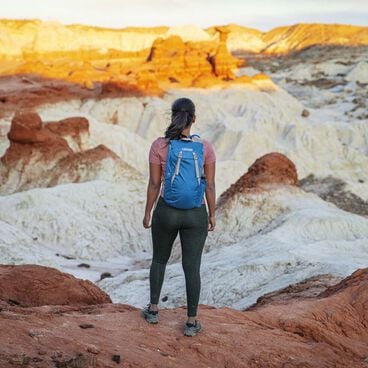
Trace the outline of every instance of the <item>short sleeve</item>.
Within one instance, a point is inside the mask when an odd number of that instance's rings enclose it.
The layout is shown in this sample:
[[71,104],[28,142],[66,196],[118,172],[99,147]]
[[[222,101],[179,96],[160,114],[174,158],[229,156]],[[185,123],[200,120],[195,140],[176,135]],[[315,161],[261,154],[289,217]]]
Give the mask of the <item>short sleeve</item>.
[[158,145],[159,141],[157,140],[155,140],[152,144],[149,153],[149,162],[153,164],[160,165],[161,163],[158,150]]
[[212,146],[208,141],[205,141],[203,142],[204,146],[204,163],[205,165],[213,163],[216,161],[216,157],[215,152]]

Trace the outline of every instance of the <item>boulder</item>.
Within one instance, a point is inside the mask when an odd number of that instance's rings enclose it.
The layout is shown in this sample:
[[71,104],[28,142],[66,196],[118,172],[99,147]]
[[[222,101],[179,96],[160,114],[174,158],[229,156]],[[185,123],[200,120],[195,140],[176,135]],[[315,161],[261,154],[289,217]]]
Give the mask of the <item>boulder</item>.
[[33,307],[47,305],[63,305],[76,306],[93,305],[107,303],[111,303],[110,297],[90,281],[82,280],[78,279],[71,275],[59,271],[53,268],[35,265],[0,265],[0,300],[11,305],[15,305],[25,307]]
[[285,185],[298,186],[298,179],[296,167],[292,161],[284,155],[276,152],[272,153],[269,153],[257,159],[249,168],[246,174],[242,176],[223,193],[220,197],[218,203],[222,204],[239,193],[242,193],[248,190],[261,189],[268,186]]

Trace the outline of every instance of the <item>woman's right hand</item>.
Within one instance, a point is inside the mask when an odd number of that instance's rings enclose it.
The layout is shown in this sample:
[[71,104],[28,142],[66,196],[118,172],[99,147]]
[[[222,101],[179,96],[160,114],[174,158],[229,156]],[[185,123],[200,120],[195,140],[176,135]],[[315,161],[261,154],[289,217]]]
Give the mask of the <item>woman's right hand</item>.
[[209,219],[208,231],[213,231],[215,229],[216,223],[215,216],[210,216]]
[[147,229],[151,227],[150,222],[150,216],[151,218],[150,214],[145,214],[144,218],[143,219],[143,224],[144,228],[146,228]]

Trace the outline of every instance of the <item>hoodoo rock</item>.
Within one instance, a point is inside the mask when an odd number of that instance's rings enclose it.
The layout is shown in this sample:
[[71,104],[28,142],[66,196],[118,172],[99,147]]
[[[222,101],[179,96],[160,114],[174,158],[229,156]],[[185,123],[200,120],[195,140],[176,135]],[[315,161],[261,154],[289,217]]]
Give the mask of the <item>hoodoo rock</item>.
[[292,161],[284,155],[276,152],[273,152],[265,155],[259,158],[249,167],[248,171],[233,184],[220,196],[219,201],[221,204],[225,202],[230,198],[232,198],[235,194],[244,192],[248,190],[257,188],[261,189],[262,187],[276,185],[289,185],[294,186],[298,185],[298,179],[296,167]]
[[[41,119],[37,113],[30,111],[20,111],[14,115],[8,136],[10,143],[10,148],[2,159],[8,165],[12,165],[17,163],[18,159],[22,154],[22,150],[27,150],[30,157],[32,151],[37,150],[43,153],[45,158],[54,160],[57,154],[64,155],[70,154],[71,150],[65,140],[59,136],[54,134],[48,130],[44,129]],[[47,156],[48,152],[51,155]]]
[[17,305],[23,307],[33,307],[47,305],[61,305],[78,306],[111,303],[110,297],[91,282],[78,279],[71,275],[63,273],[53,268],[34,265],[0,265],[0,301],[12,305]]
[[170,80],[173,83],[182,83],[190,87],[199,77],[206,76],[213,79],[212,83],[216,82],[214,77],[234,79],[233,69],[235,69],[240,65],[240,61],[231,55],[226,46],[226,35],[219,44],[213,41],[191,42],[185,42],[178,36],[171,36],[165,39],[159,38],[153,43],[147,62],[150,68],[158,78]]
[[228,49],[227,44],[227,38],[229,32],[226,27],[216,27],[216,31],[220,33],[220,42],[214,55],[210,59],[213,67],[213,71],[217,77],[229,78],[233,79],[234,75],[233,71],[243,64],[243,62],[240,63],[240,60],[231,55]]
[[128,165],[124,162],[113,152],[103,145],[87,150],[83,150],[89,135],[88,120],[84,118],[71,118],[60,121],[43,124],[38,114],[29,111],[15,113],[8,135],[10,146],[0,160],[0,193],[8,194],[33,188],[54,186],[61,183],[82,182],[97,179],[114,180],[119,178],[122,172]]
[[[246,367],[263,368],[300,367],[319,368],[324,367],[351,368],[363,368],[367,366],[368,346],[367,314],[368,292],[368,269],[358,270],[346,279],[316,296],[302,297],[271,301],[250,311],[239,311],[229,308],[217,308],[201,305],[199,311],[203,330],[194,338],[183,337],[183,324],[186,318],[185,308],[165,309],[160,311],[160,324],[151,326],[141,317],[138,309],[123,304],[108,304],[77,307],[77,303],[82,301],[86,304],[109,303],[108,297],[96,289],[91,293],[94,297],[86,299],[74,296],[79,294],[81,282],[51,269],[34,266],[11,267],[0,268],[0,294],[8,300],[2,303],[0,313],[0,329],[7,332],[0,335],[0,366],[6,368],[21,364],[41,368],[54,366],[61,367],[116,367],[118,362],[127,367],[227,367]],[[50,303],[70,301],[70,306],[49,306],[24,308],[25,305],[42,304],[32,298],[43,295],[42,302]],[[17,291],[28,294],[22,297]],[[13,303],[9,302],[10,297],[15,299]],[[66,292],[72,290],[72,297]],[[2,291],[5,286],[8,294]]]

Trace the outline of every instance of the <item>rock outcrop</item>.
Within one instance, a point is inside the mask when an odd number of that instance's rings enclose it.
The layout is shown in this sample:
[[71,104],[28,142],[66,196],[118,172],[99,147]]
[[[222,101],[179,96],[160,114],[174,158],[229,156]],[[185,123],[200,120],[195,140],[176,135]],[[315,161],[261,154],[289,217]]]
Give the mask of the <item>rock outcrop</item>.
[[52,160],[64,157],[72,152],[66,141],[58,135],[54,134],[48,129],[44,129],[42,121],[40,117],[37,113],[30,111],[22,111],[16,113],[13,118],[10,130],[8,134],[8,138],[10,142],[10,147],[6,154],[1,160],[9,167],[15,167],[18,163],[20,159],[25,158],[30,159],[33,150],[37,150],[44,156],[45,160]]
[[150,54],[147,59],[151,69],[154,68],[154,72],[159,77],[183,78],[186,74],[195,75],[203,73],[212,73],[212,68],[208,59],[211,53],[213,53],[216,48],[216,43],[206,42],[201,42],[197,43],[191,42],[185,42],[178,36],[171,36],[166,39],[159,38],[153,43]]
[[293,162],[284,155],[276,152],[273,152],[265,155],[256,160],[249,168],[246,174],[241,177],[224,192],[220,197],[218,201],[218,205],[222,205],[237,194],[245,192],[249,190],[261,189],[265,187],[281,185],[289,185],[294,186],[298,185],[298,179],[296,167]]
[[114,367],[120,363],[127,367],[161,367],[165,366],[182,367],[250,367],[259,368],[304,367],[316,368],[333,366],[339,368],[363,368],[367,366],[368,344],[368,332],[366,327],[368,295],[368,269],[360,269],[344,280],[315,297],[273,301],[246,312],[237,311],[229,308],[215,308],[201,305],[199,318],[205,328],[194,338],[186,338],[181,334],[187,311],[182,308],[160,310],[160,324],[153,326],[148,324],[141,318],[137,309],[127,305],[115,304],[82,307],[72,306],[48,306],[23,308],[3,302],[0,312],[0,327],[5,333],[0,336],[0,365],[5,368],[12,367],[16,364],[42,368],[51,366],[68,367]]
[[[0,77],[0,100],[1,106],[0,117],[11,115],[16,111],[20,110],[31,109],[40,105],[49,104],[64,101],[79,99],[99,99],[107,97],[112,97],[141,96],[146,94],[143,89],[139,88],[136,84],[131,84],[126,81],[109,80],[111,75],[106,76],[107,81],[101,81],[86,68],[82,65],[74,64],[49,65],[34,60],[12,70],[7,70],[6,75]],[[79,68],[81,72],[79,77],[74,76],[74,72]],[[156,92],[150,90],[147,92],[152,93]],[[102,74],[99,70],[98,74]]]
[[[210,86],[219,85],[227,85],[227,81],[244,83],[244,78],[236,78],[233,71],[244,63],[230,54],[224,41],[219,43],[214,41],[192,41],[184,42],[177,34],[166,38],[157,38],[150,49],[142,56],[132,55],[104,53],[64,52],[56,53],[51,61],[39,55],[35,55],[24,62],[10,65],[5,71],[6,75],[0,78],[0,103],[2,103],[2,116],[21,108],[32,108],[41,104],[76,98],[88,98],[99,99],[104,97],[149,96],[161,95],[166,89],[185,87],[201,87],[198,83],[198,78],[206,78],[206,84]],[[0,67],[0,76],[2,71]]]
[[0,265],[0,302],[21,307],[34,307],[48,305],[58,305],[81,306],[111,303],[110,297],[90,281],[78,279],[71,275],[63,273],[53,268],[34,265],[21,265],[17,266],[9,265]]
[[71,148],[75,151],[83,151],[86,146],[86,141],[89,135],[89,123],[87,119],[83,117],[74,117],[68,118],[55,122],[49,122],[44,124],[44,127],[49,130],[56,135],[61,137],[66,140]]
[[314,176],[312,174],[300,180],[300,187],[307,192],[312,192],[316,194],[326,201],[332,203],[345,211],[368,217],[368,201],[365,201],[360,197],[348,190],[347,183],[340,179],[329,176],[323,178]]
[[[15,114],[8,135],[10,146],[0,160],[0,193],[7,194],[32,188],[53,186],[61,183],[80,182],[98,179],[117,179],[127,165],[113,152],[102,145],[83,151],[83,142],[88,134],[88,121],[83,118],[71,118],[56,122],[44,124],[37,113],[30,111],[20,111]],[[75,149],[75,153],[71,147]]]
[[280,290],[278,290],[265,294],[257,299],[256,303],[246,309],[247,311],[256,309],[262,306],[269,304],[281,302],[285,302],[289,300],[303,299],[304,300],[310,298],[312,299],[324,292],[329,288],[335,285],[343,279],[342,277],[334,276],[330,274],[323,274],[321,275],[313,276],[302,281],[288,286]]
[[185,42],[178,36],[171,36],[165,39],[161,38],[157,39],[153,44],[149,55],[147,59],[149,72],[154,74],[156,78],[170,81],[170,83],[177,83],[184,86],[192,86],[194,80],[202,76],[212,79],[212,84],[216,84],[216,77],[223,79],[235,79],[233,72],[242,62],[231,55],[228,50],[226,44],[226,32],[219,45],[214,41],[190,42]]
[[[231,52],[241,51],[273,55],[279,55],[286,54],[306,49],[312,46],[319,46],[323,47],[330,46],[359,46],[368,44],[368,28],[359,26],[336,24],[325,24],[317,23],[305,24],[301,23],[288,26],[277,27],[267,32],[261,32],[258,30],[233,24],[221,27],[228,32],[227,46]],[[218,34],[217,26],[208,28],[207,32],[214,37]]]

